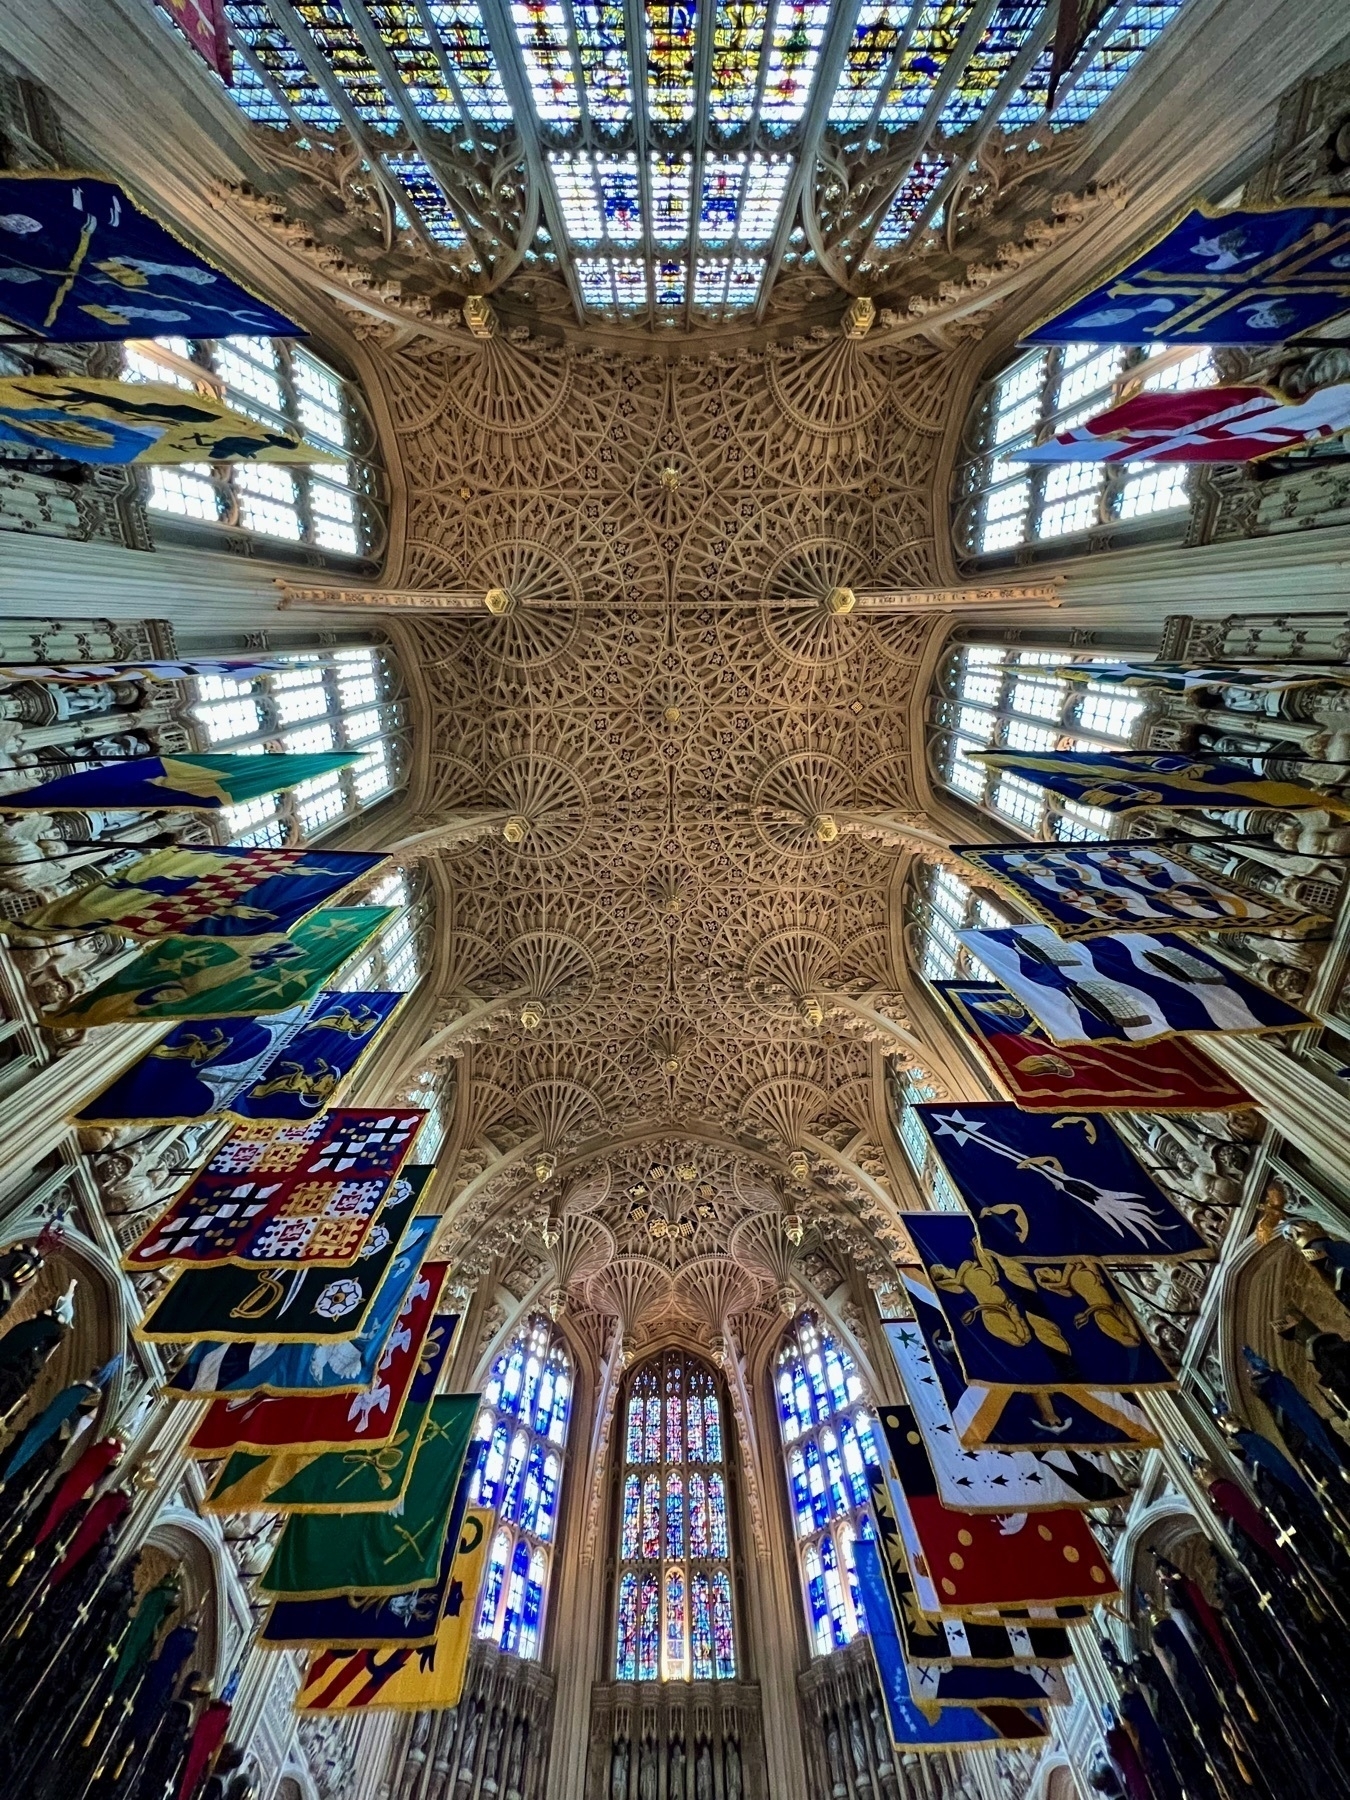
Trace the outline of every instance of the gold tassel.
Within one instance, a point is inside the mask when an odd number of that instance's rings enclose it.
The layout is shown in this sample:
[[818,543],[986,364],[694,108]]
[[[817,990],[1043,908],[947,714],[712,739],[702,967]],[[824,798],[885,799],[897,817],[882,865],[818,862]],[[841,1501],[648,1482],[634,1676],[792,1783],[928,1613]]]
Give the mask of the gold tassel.
[[36,1553],[35,1546],[29,1546],[5,1585],[10,1588],[14,1587],[20,1579],[25,1569],[33,1559]]

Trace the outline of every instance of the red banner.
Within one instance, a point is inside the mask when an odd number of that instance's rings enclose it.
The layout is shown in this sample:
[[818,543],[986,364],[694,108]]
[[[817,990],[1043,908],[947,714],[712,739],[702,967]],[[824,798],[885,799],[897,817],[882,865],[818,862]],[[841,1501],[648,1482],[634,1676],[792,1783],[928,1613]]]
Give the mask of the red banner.
[[159,0],[161,4],[206,63],[216,72],[227,85],[232,85],[232,55],[226,27],[224,0]]

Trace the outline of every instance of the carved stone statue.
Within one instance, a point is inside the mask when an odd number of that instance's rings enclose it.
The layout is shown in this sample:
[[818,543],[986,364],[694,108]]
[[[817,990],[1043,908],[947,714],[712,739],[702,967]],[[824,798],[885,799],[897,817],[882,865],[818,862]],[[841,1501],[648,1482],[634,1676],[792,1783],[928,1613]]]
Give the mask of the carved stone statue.
[[638,1786],[639,1800],[657,1800],[659,1782],[656,1746],[648,1740],[642,1744],[640,1752],[639,1781]]
[[492,1712],[483,1767],[482,1787],[484,1792],[495,1793],[498,1787],[497,1779],[505,1719],[504,1709],[496,1706]]
[[629,1756],[629,1747],[626,1740],[621,1740],[613,1746],[611,1758],[610,1785],[610,1800],[627,1800],[628,1790]]
[[742,1800],[742,1777],[739,1747],[734,1739],[727,1739],[724,1748],[724,1770],[725,1800]]
[[861,1720],[855,1707],[849,1707],[848,1723],[851,1754],[855,1770],[861,1773],[866,1769],[867,1758],[865,1738]]
[[667,1800],[686,1800],[685,1787],[685,1767],[686,1761],[684,1745],[682,1739],[675,1739],[669,1750],[667,1785]]
[[482,1711],[481,1706],[471,1705],[466,1719],[459,1766],[458,1781],[467,1781],[472,1778],[481,1723]]
[[699,1744],[697,1755],[695,1777],[695,1800],[713,1800],[714,1788],[713,1769],[710,1745],[705,1741]]

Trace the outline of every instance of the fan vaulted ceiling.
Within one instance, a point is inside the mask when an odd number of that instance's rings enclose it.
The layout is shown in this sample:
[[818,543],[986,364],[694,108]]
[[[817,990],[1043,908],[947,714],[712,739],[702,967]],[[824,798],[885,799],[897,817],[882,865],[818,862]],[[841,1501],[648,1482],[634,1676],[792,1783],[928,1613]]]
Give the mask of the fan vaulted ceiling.
[[[1083,9],[1096,22],[1074,55],[1054,63],[1055,0],[602,0],[228,0],[236,104],[309,160],[321,181],[338,170],[347,205],[361,187],[391,272],[402,249],[475,292],[497,292],[515,279],[517,300],[570,312],[575,321],[686,329],[767,315],[777,286],[787,284],[798,304],[836,292],[881,293],[987,185],[993,159],[1049,175],[1060,160],[1055,145],[1090,119],[1177,13],[1185,0],[1127,0]],[[344,159],[355,153],[363,173],[354,185]]]

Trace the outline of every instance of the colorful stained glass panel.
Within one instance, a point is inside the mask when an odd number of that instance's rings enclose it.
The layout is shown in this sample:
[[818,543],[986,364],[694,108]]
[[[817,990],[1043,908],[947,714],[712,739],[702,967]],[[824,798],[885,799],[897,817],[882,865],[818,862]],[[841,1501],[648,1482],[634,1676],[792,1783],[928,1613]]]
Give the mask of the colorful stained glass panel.
[[831,0],[779,0],[775,10],[761,114],[764,127],[772,132],[784,131],[800,121],[805,112],[829,14]]
[[692,119],[695,91],[695,44],[696,10],[694,0],[648,0],[646,11],[647,47],[647,96],[650,113],[657,124],[670,129]]

